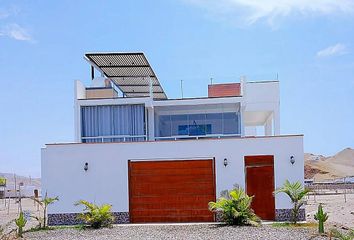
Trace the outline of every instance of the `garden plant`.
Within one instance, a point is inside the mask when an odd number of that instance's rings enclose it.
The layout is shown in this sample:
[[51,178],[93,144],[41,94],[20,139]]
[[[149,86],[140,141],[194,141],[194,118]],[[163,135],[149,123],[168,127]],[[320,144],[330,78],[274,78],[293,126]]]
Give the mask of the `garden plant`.
[[84,200],[80,200],[75,204],[76,206],[81,205],[85,207],[83,211],[85,211],[79,215],[79,219],[81,220],[92,228],[96,229],[104,227],[110,227],[114,221],[115,219],[113,215],[112,216],[111,208],[112,206],[108,204],[104,204],[100,206],[89,202]]
[[324,232],[324,222],[326,222],[328,218],[328,214],[323,211],[322,204],[319,204],[317,213],[314,215],[314,219],[317,220],[319,225],[318,226],[318,230],[320,234],[323,234]]
[[215,202],[209,202],[209,210],[216,212],[221,212],[223,219],[227,224],[232,225],[259,225],[260,220],[258,216],[254,212],[251,208],[252,197],[247,195],[242,188],[236,188],[228,192],[224,190],[222,196]]
[[288,195],[291,200],[293,207],[291,217],[291,222],[295,224],[296,224],[299,218],[299,213],[300,209],[304,204],[305,203],[303,199],[308,194],[309,190],[304,188],[300,182],[296,182],[292,183],[287,180],[286,180],[283,186],[274,192],[275,194],[280,193],[284,193]]
[[23,229],[25,226],[27,222],[27,221],[24,216],[23,212],[21,211],[18,218],[16,220],[15,218],[15,222],[17,227],[17,236],[21,238],[23,237]]
[[330,235],[335,239],[344,240],[353,240],[354,238],[354,229],[348,230],[350,231],[346,233],[338,231],[337,229],[331,229]]
[[59,198],[58,197],[52,198],[48,197],[46,192],[44,199],[38,200],[40,199],[33,198],[34,201],[38,203],[41,207],[43,211],[43,218],[42,218],[39,216],[32,216],[32,218],[35,218],[38,222],[39,223],[38,228],[41,229],[46,229],[47,227],[47,211],[48,205],[50,205],[59,200]]

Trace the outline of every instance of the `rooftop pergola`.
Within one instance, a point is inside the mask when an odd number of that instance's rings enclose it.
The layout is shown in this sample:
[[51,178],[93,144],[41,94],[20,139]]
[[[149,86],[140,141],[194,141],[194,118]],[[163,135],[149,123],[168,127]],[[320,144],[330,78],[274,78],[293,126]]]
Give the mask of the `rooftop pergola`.
[[127,97],[146,97],[150,96],[150,90],[152,93],[154,99],[168,99],[156,75],[144,54],[139,52],[130,52],[128,53],[89,53],[85,54],[85,58],[92,65],[92,78],[94,78],[94,68],[101,72],[104,76],[110,79],[122,92]]

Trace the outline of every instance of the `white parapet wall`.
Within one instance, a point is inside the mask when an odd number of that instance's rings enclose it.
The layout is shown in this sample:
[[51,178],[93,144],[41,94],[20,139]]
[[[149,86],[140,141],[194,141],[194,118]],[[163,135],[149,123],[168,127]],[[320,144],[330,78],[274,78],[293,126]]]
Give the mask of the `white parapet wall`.
[[[116,212],[129,212],[128,175],[128,160],[156,160],[160,159],[167,160],[209,158],[215,158],[216,172],[216,190],[217,194],[226,189],[231,189],[235,183],[245,188],[244,156],[251,155],[274,155],[274,165],[275,187],[280,187],[286,180],[303,182],[304,176],[304,166],[303,135],[293,136],[254,137],[244,138],[167,141],[124,143],[97,143],[75,144],[58,144],[48,145],[42,149],[42,194],[47,193],[49,197],[58,196],[60,200],[48,208],[50,213],[77,213],[83,209],[75,206],[75,202],[82,199],[97,203],[97,204],[108,203],[112,205],[112,210]],[[282,194],[278,194],[275,199],[276,209],[290,209],[291,205],[289,198]],[[295,159],[295,164],[289,163],[292,155]],[[84,171],[84,166],[87,161],[89,170]],[[224,166],[225,157],[228,161],[228,166]]]

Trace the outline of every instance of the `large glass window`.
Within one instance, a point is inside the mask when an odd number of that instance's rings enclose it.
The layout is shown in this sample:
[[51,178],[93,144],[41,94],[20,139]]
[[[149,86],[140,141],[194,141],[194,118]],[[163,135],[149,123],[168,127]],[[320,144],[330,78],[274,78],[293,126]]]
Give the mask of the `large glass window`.
[[81,132],[82,142],[110,142],[133,141],[141,141],[145,140],[145,127],[144,119],[145,121],[144,105],[103,105],[101,106],[85,106],[81,107]]
[[158,120],[157,123],[159,124],[155,127],[156,131],[156,137],[194,136],[209,135],[215,135],[240,134],[240,116],[238,112],[226,112],[224,113],[216,113],[194,114],[163,115],[156,116]]

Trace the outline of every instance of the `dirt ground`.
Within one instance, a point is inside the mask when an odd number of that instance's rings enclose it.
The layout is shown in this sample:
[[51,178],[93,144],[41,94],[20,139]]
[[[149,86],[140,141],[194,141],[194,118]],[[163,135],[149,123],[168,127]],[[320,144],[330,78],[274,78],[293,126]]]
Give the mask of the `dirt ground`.
[[[19,211],[19,204],[15,202],[17,201],[14,199],[10,199],[10,206],[9,203],[8,205],[9,201],[7,198],[6,201],[6,205],[4,199],[0,199],[0,225],[3,226],[14,220],[14,219],[18,217]],[[22,209],[26,216],[32,215],[33,216],[39,216],[42,211],[40,206],[32,200],[27,198],[23,199],[22,200]],[[37,220],[34,219],[29,217],[25,217],[28,221],[26,225],[25,229],[28,229],[34,227],[38,224]],[[13,221],[10,226],[11,227],[15,228],[15,225]]]
[[314,218],[314,214],[317,212],[318,204],[322,202],[323,210],[328,213],[329,217],[326,223],[328,225],[336,226],[337,227],[344,226],[348,228],[354,228],[354,193],[346,194],[346,203],[343,195],[325,195],[309,196],[307,202],[306,209],[307,221],[311,222],[315,221]]
[[[354,228],[354,193],[350,194],[347,194],[347,202],[344,201],[344,195],[317,195],[315,199],[314,195],[307,198],[306,213],[308,222],[312,222],[315,221],[313,216],[317,210],[318,204],[322,202],[324,211],[329,214],[329,218],[326,224],[329,226],[337,226],[335,227],[345,226],[348,228]],[[0,199],[0,225],[4,225],[17,217],[19,212],[18,205],[13,198],[11,199],[9,211],[8,213],[8,203],[5,208],[5,203],[3,199]],[[22,199],[22,208],[24,212],[27,212],[32,215],[39,216],[41,208],[30,199]],[[33,227],[37,225],[37,221],[29,217],[26,229]]]

